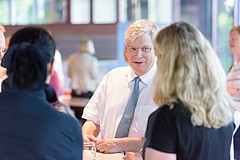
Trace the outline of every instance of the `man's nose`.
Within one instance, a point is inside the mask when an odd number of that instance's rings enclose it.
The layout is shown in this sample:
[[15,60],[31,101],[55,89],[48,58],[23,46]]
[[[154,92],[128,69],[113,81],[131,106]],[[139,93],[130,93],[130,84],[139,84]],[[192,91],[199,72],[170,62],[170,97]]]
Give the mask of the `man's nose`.
[[138,58],[141,58],[142,56],[142,49],[140,48],[136,50],[138,51],[137,52]]

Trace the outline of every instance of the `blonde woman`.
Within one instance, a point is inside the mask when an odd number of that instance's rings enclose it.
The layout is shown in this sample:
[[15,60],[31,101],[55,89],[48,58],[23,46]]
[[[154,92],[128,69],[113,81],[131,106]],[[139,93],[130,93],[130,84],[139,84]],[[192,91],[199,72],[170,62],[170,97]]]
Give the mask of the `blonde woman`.
[[93,56],[95,53],[95,49],[93,41],[89,39],[83,39],[85,40],[81,40],[78,51],[70,56],[68,60],[68,67],[67,74],[70,79],[70,86],[72,89],[72,97],[74,97],[91,98],[97,86],[98,82],[99,75],[98,62],[97,57]]
[[0,94],[0,101],[1,105],[0,110],[0,157],[5,160],[9,159],[26,160],[54,159],[55,160],[66,159],[82,160],[82,151],[83,147],[82,138],[81,127],[78,121],[73,118],[55,110],[49,102],[51,98],[52,92],[47,91],[51,91],[46,83],[53,72],[53,68],[55,48],[55,43],[52,37],[45,29],[37,27],[25,27],[15,32],[10,41],[9,47],[2,60],[1,65],[7,69],[7,74],[8,78],[3,81],[2,86],[2,91]]
[[146,134],[146,139],[144,149],[144,159],[147,160],[230,160],[230,147],[232,139],[232,134],[234,129],[233,120],[233,113],[234,111],[233,102],[226,89],[226,76],[221,64],[216,54],[209,43],[197,29],[184,22],[177,22],[160,31],[155,40],[155,53],[158,58],[158,68],[154,83],[153,98],[155,103],[159,105],[159,109],[152,113],[149,119]]

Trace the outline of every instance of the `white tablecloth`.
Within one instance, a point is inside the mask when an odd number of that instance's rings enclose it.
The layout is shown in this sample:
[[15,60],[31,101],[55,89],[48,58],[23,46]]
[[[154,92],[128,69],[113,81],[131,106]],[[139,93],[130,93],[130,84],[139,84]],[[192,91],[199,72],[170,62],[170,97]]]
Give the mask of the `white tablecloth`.
[[123,160],[124,154],[121,153],[107,154],[96,152],[96,159],[92,158],[94,157],[92,153],[92,151],[84,150],[83,151],[83,160]]

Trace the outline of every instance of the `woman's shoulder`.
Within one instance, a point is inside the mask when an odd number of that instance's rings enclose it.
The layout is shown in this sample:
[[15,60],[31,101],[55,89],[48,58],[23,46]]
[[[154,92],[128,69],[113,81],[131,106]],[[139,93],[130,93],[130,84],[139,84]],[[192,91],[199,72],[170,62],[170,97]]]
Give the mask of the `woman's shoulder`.
[[177,103],[173,103],[169,105],[166,104],[161,106],[155,111],[152,113],[152,117],[166,117],[170,118],[171,117],[176,118],[178,116],[182,115],[186,116],[184,115],[189,115],[190,113],[184,105],[180,102],[175,102]]
[[67,113],[66,113],[58,108],[56,108],[53,106],[52,105],[52,109],[54,113],[51,114],[54,114],[55,118],[59,120],[57,121],[62,121],[64,123],[69,123],[75,125],[78,123],[77,119],[72,116],[74,115],[71,115]]

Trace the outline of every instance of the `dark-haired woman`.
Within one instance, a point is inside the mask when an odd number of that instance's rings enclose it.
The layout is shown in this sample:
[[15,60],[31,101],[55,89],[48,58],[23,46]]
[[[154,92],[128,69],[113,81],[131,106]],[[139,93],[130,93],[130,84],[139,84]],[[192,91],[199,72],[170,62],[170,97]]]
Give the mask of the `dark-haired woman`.
[[41,160],[45,159],[50,160],[82,160],[82,140],[81,127],[75,119],[54,109],[49,102],[52,97],[51,90],[46,83],[53,70],[53,60],[55,49],[55,45],[54,41],[47,31],[41,28],[35,27],[29,27],[18,30],[11,38],[9,48],[2,61],[1,65],[7,69],[7,79],[2,82],[2,92],[0,95],[0,159],[23,160]]

